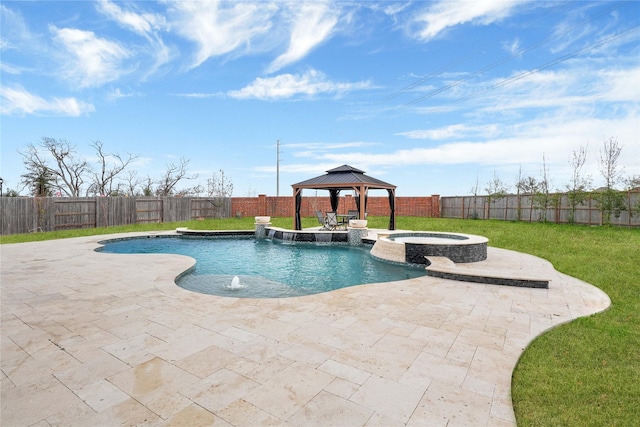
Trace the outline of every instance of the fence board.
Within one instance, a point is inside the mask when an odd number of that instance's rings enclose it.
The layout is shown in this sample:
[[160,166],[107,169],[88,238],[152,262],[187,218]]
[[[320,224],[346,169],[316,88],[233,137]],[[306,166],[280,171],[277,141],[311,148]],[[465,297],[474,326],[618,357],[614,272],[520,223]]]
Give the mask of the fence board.
[[136,199],[136,222],[139,223],[158,222],[159,223],[163,222],[162,213],[163,215],[162,199]]
[[61,198],[59,199],[53,199],[54,211],[54,229],[85,228],[94,228],[97,226],[96,217],[96,207],[97,203],[95,199]]

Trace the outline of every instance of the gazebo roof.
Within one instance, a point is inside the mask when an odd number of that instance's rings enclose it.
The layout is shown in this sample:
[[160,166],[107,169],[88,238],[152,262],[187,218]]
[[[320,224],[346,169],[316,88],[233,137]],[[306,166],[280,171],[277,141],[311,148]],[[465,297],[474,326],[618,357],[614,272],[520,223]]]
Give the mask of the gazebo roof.
[[342,166],[326,171],[326,174],[297,183],[291,186],[297,188],[324,189],[350,189],[363,186],[372,189],[395,189],[396,186],[366,175],[364,171],[360,170],[349,165],[342,165]]

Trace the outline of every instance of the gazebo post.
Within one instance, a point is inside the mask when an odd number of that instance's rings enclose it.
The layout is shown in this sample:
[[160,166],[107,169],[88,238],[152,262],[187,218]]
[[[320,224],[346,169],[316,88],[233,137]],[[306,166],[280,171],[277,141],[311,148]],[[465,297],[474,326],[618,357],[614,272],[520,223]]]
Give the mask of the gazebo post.
[[359,193],[359,218],[360,220],[364,220],[365,218],[364,214],[366,209],[365,202],[365,196],[366,192],[365,187],[363,184],[360,188]]
[[300,215],[302,199],[302,188],[298,188],[294,187],[294,195],[293,193],[295,206],[294,219],[294,230],[301,230],[301,215]]

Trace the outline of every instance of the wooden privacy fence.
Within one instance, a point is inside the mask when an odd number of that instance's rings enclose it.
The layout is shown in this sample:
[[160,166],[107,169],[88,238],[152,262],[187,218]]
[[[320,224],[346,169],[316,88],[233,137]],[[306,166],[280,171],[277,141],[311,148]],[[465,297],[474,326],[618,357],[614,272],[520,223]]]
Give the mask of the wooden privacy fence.
[[[209,218],[229,218],[233,216],[251,216],[266,215],[276,217],[292,217],[293,199],[290,195],[277,197],[261,195],[257,197],[239,198],[170,197],[105,197],[71,198],[49,197],[44,198],[24,197],[0,197],[1,235],[80,228],[92,228],[155,222],[175,222]],[[397,197],[395,205],[397,216],[494,219],[517,221],[536,221],[543,220],[560,223],[570,223],[571,211],[566,195],[557,195],[557,203],[543,210],[531,205],[532,197],[525,195],[511,195],[489,201],[488,196],[470,196],[442,197],[434,195],[417,197]],[[577,207],[574,216],[574,222],[579,224],[596,225],[602,224],[601,214],[595,198],[588,198],[585,204]],[[325,211],[330,210],[329,197],[303,197],[302,216],[314,216],[316,209]],[[367,211],[373,216],[389,215],[389,206],[387,197],[368,197]],[[640,228],[640,213],[632,214],[627,210],[622,212],[619,218],[611,217],[611,224]],[[356,209],[354,197],[347,195],[340,198],[339,213],[346,213],[348,209]],[[631,191],[626,193],[627,206],[636,206],[640,201],[640,191]]]
[[[569,200],[567,194],[553,194],[550,200],[556,200],[545,209],[537,208],[532,195],[507,195],[497,199],[486,196],[466,196],[444,197],[440,198],[441,217],[446,218],[479,219],[494,219],[512,221],[525,221],[529,222],[544,221],[559,223],[570,223],[572,216]],[[603,225],[603,220],[595,194],[588,194],[585,202],[578,205],[573,213],[573,223],[588,225]],[[618,218],[611,214],[610,222],[612,225],[632,227],[640,227],[640,212],[633,212],[633,207],[640,203],[640,190],[624,192],[627,210],[621,212]]]
[[135,197],[90,197],[86,198],[28,197],[0,197],[0,215],[2,235],[43,231],[52,231],[77,228],[92,228],[155,222],[175,222],[203,218],[229,218],[231,210],[231,202],[229,198]]

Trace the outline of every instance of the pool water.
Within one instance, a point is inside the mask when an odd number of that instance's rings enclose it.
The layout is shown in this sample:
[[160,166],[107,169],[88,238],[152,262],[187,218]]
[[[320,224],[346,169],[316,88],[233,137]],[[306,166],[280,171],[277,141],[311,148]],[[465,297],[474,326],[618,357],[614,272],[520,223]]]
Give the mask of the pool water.
[[190,256],[196,259],[195,267],[179,277],[176,282],[180,287],[200,293],[223,296],[254,298],[288,297],[315,294],[355,285],[402,280],[425,275],[424,267],[397,264],[381,261],[371,256],[368,248],[338,244],[288,243],[266,239],[240,238],[213,239],[173,237],[164,238],[139,238],[101,242],[104,246],[100,251],[125,254],[140,253],[170,253]]

